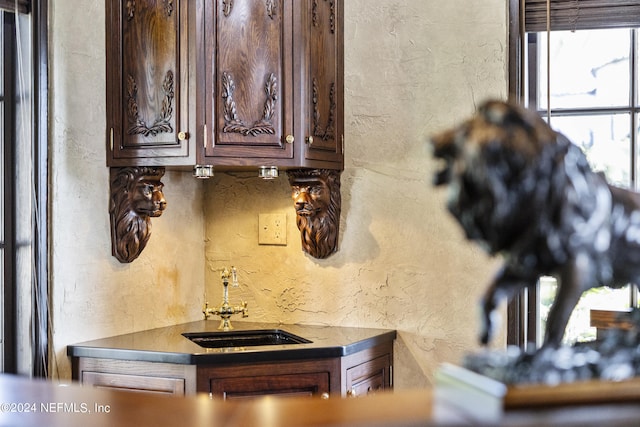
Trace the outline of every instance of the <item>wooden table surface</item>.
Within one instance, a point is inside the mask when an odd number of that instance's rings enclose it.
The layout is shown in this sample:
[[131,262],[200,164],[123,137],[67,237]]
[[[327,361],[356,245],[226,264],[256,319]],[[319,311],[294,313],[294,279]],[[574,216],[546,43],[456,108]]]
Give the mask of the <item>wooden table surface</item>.
[[122,391],[101,390],[77,385],[60,386],[54,383],[0,375],[0,425],[5,426],[116,426],[120,427],[163,426],[185,426],[189,427],[208,426],[285,426],[358,425],[368,426],[383,425],[426,425],[432,418],[431,394],[425,390],[412,391],[387,401],[390,396],[384,395],[375,396],[370,399],[358,399],[280,398],[268,397],[243,401],[228,402],[212,400],[205,394],[188,397],[174,397]]
[[[471,420],[447,405],[434,403],[432,389],[411,390],[382,393],[362,398],[346,399],[286,398],[267,397],[243,401],[226,402],[212,400],[205,394],[188,397],[173,397],[120,391],[102,390],[76,385],[61,385],[47,381],[33,380],[0,374],[0,426],[116,426],[120,427],[165,426],[231,426],[283,427],[328,426],[383,426],[478,425],[477,420]],[[525,410],[507,414],[498,424],[524,426],[563,425],[605,425],[609,426],[640,425],[640,403],[616,405]]]

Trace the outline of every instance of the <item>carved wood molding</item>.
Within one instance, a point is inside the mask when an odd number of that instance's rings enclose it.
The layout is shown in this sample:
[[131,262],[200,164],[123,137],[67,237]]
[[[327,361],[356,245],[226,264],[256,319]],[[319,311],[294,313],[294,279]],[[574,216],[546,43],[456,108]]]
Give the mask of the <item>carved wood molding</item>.
[[129,75],[127,81],[127,113],[129,121],[131,125],[127,131],[128,135],[134,135],[141,134],[145,136],[155,136],[160,133],[169,132],[174,132],[170,122],[173,113],[174,87],[174,74],[170,69],[165,75],[162,87],[164,94],[160,116],[154,121],[153,125],[148,126],[145,121],[140,118],[139,110],[137,101],[138,87],[133,77]]
[[321,124],[321,117],[318,105],[319,92],[318,85],[318,80],[314,77],[312,85],[312,89],[313,95],[312,99],[313,105],[313,135],[324,140],[335,139],[335,128],[334,126],[336,110],[337,106],[335,98],[336,97],[335,90],[335,83],[331,84],[329,96],[329,104],[330,104],[328,121],[326,126],[323,128]]
[[127,0],[126,5],[126,10],[127,18],[128,20],[132,20],[134,18],[136,6],[136,1],[134,0]]
[[272,20],[275,18],[276,12],[276,4],[275,0],[266,0],[266,6],[267,14]]
[[[273,20],[276,15],[276,0],[266,0],[266,3],[265,3],[267,15]],[[222,10],[225,17],[230,16],[234,5],[234,0],[222,0]]]
[[275,129],[272,120],[276,110],[277,100],[277,82],[274,74],[270,73],[266,80],[264,89],[266,94],[266,98],[263,110],[263,115],[261,119],[248,126],[238,115],[235,102],[233,96],[235,89],[235,83],[230,73],[223,71],[222,82],[222,91],[221,95],[224,100],[224,113],[225,125],[222,130],[224,133],[239,133],[246,136],[248,135],[255,136],[263,134],[275,134]]
[[[336,11],[335,0],[324,0],[325,3],[329,3],[330,12],[329,21],[329,27],[332,34],[335,34],[336,24]],[[320,25],[318,15],[319,0],[313,0],[312,11],[312,21],[314,26],[317,27]]]
[[229,16],[232,10],[233,6],[233,0],[222,0],[222,8],[224,16],[227,17]]
[[324,260],[338,250],[339,229],[341,208],[340,179],[341,171],[328,169],[298,169],[288,171],[289,182],[292,187],[292,197],[296,211],[296,222],[301,234],[302,249],[312,257]]
[[168,17],[170,17],[171,16],[174,9],[174,1],[172,0],[165,0],[165,9]]
[[130,263],[138,257],[145,247],[150,237],[151,231],[151,217],[160,217],[167,206],[163,193],[163,185],[160,180],[165,172],[164,167],[123,167],[121,168],[110,168],[110,201],[109,208],[111,232],[112,255],[122,263]]
[[[126,12],[127,20],[131,20],[135,17],[136,4],[136,0],[127,0],[125,7],[126,7]],[[168,17],[171,16],[174,9],[174,0],[164,0],[165,4],[165,10]]]

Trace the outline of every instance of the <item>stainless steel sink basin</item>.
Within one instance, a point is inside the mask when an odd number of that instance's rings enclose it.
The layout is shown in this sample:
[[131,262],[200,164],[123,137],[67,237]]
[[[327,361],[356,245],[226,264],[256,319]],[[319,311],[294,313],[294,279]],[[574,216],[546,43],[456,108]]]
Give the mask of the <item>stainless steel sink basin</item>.
[[246,347],[255,346],[262,346],[311,343],[312,341],[306,339],[295,335],[283,330],[275,329],[269,330],[258,330],[238,331],[216,332],[205,332],[183,333],[182,335],[200,346],[206,348]]

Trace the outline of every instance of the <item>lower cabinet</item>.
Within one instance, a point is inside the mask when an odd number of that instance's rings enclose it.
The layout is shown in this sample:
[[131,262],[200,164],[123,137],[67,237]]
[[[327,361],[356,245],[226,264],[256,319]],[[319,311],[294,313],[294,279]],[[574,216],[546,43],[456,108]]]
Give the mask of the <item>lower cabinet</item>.
[[188,365],[108,359],[82,357],[73,359],[73,378],[83,384],[101,388],[124,390],[134,392],[143,392],[160,394],[187,395],[196,393],[196,366]]
[[347,370],[346,375],[346,390],[347,396],[356,397],[370,394],[380,390],[390,388],[390,368],[387,357],[380,357],[361,364]]
[[73,378],[84,384],[96,387],[141,392],[181,395],[194,394],[198,392],[209,393],[213,398],[226,399],[237,399],[268,395],[289,396],[313,396],[328,398],[333,396],[352,397],[363,396],[376,391],[393,387],[393,342],[388,342],[344,357],[265,362],[192,365],[78,357],[73,357]]
[[343,358],[343,394],[349,397],[354,397],[365,396],[374,392],[387,389],[392,388],[393,372],[392,373],[393,360],[392,345],[382,345],[365,350]]

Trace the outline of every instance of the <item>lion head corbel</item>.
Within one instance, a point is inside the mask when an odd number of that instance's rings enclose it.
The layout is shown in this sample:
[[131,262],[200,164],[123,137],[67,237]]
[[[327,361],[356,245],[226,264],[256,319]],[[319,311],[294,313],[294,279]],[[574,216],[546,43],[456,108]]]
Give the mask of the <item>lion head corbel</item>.
[[163,167],[123,167],[110,169],[110,204],[109,208],[111,228],[112,255],[122,263],[129,263],[136,259],[145,247],[150,237],[151,229],[151,218],[161,216],[166,206],[161,179],[165,171]]
[[328,257],[337,251],[338,247],[339,228],[341,205],[340,182],[340,171],[327,169],[299,169],[288,171],[288,176],[292,191],[292,198],[296,209],[297,225],[301,233],[302,250],[315,258],[323,259]]

